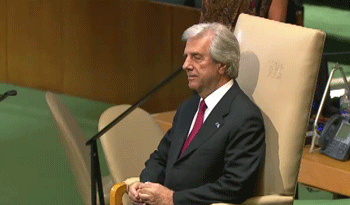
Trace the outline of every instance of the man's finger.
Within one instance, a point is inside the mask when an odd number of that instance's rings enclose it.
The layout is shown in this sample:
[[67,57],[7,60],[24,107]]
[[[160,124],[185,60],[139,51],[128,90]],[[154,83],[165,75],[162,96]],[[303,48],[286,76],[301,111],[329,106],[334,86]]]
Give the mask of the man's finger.
[[139,195],[143,194],[152,195],[154,194],[154,190],[151,188],[149,188],[145,187],[147,188],[143,188],[139,190]]
[[142,201],[146,202],[150,202],[153,201],[154,197],[152,195],[144,193],[140,193],[139,195]]
[[140,189],[147,188],[154,186],[156,183],[148,182],[146,182],[142,184],[139,186]]
[[142,202],[132,202],[133,205],[146,205],[146,203]]

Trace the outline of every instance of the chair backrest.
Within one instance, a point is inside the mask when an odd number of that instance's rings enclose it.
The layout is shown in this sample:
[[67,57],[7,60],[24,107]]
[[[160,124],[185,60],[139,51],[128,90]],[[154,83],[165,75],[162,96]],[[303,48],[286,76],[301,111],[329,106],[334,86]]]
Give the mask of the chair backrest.
[[46,101],[55,123],[56,127],[59,132],[60,139],[62,143],[72,170],[77,182],[77,186],[84,202],[84,204],[91,204],[90,198],[91,195],[89,159],[89,150],[87,146],[85,146],[86,139],[81,129],[76,121],[74,117],[69,110],[61,100],[58,96],[50,92],[46,92]]
[[[109,169],[112,177],[115,182],[120,182],[131,177],[139,176],[144,166],[145,161],[149,158],[150,155],[156,148],[164,134],[159,125],[150,114],[140,108],[137,108],[101,137],[101,142]],[[127,109],[131,106],[129,105],[118,105],[110,108],[103,112],[99,121],[99,131],[107,125]]]
[[259,184],[255,194],[260,195],[276,194],[289,195],[294,194],[308,122],[319,67],[323,50],[325,38],[325,33],[321,31],[283,23],[241,13],[234,32],[240,44],[241,58],[238,82],[241,87],[262,110],[266,131],[266,139],[267,147],[264,170],[260,177]]

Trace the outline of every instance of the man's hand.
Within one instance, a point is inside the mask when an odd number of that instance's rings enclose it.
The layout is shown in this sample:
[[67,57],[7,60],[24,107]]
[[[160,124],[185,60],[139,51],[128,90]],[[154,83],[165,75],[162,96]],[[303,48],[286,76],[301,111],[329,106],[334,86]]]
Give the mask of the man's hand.
[[147,204],[156,205],[173,205],[173,191],[157,183],[146,182],[146,183],[140,185],[139,188],[139,196],[143,202],[146,202]]
[[145,202],[141,199],[139,195],[140,195],[140,188],[143,184],[144,183],[137,182],[130,185],[128,195],[129,195],[129,199],[131,200],[133,204],[145,204]]

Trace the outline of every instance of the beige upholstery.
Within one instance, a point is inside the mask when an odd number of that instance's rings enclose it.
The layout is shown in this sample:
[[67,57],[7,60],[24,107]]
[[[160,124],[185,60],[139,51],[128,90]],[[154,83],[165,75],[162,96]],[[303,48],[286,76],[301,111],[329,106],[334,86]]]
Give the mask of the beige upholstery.
[[268,195],[293,196],[298,174],[305,135],[308,123],[310,110],[325,39],[325,33],[321,31],[283,23],[243,14],[239,18],[234,32],[240,44],[241,58],[239,76],[237,80],[242,88],[262,110],[266,131],[266,137],[267,147],[264,173],[259,180],[260,184],[257,188],[256,195]]
[[267,148],[264,168],[255,191],[255,197],[249,199],[243,204],[292,204],[301,158],[302,150],[307,128],[313,95],[325,39],[325,33],[321,31],[278,22],[258,17],[241,14],[239,18],[234,32],[240,44],[241,56],[239,75],[237,81],[241,87],[262,110],[266,131],[266,138]]
[[[164,134],[161,128],[150,114],[140,108],[137,108],[120,122],[100,138],[106,159],[111,175],[116,182],[121,182],[130,177],[138,176],[144,167],[145,162],[156,148]],[[99,123],[99,130],[102,129],[127,109],[131,105],[118,105],[108,109],[101,115]]]
[[[69,110],[61,100],[58,96],[50,92],[46,92],[46,101],[51,113],[55,123],[56,127],[59,132],[60,139],[63,145],[67,158],[69,162],[74,175],[76,179],[77,185],[82,197],[84,204],[91,204],[91,185],[89,152],[89,148],[85,144],[87,140],[84,135],[83,132],[79,126]],[[107,176],[102,178],[103,184],[105,203],[108,204],[109,202],[109,195],[110,190],[113,185],[112,177]]]

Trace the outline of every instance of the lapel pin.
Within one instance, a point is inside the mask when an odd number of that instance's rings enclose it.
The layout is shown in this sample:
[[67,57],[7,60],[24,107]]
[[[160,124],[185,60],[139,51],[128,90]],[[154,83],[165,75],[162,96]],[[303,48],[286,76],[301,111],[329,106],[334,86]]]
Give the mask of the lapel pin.
[[218,122],[216,122],[215,125],[218,129],[220,127],[220,123]]

